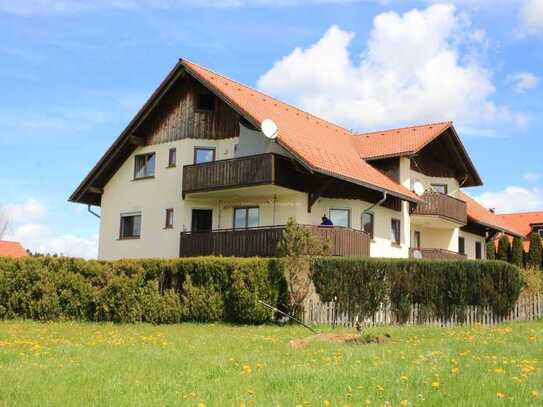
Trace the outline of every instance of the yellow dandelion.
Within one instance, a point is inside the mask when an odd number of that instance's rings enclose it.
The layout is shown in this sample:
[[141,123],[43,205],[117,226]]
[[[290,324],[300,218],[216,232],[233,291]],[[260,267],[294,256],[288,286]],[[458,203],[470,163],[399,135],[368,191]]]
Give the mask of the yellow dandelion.
[[380,391],[384,391],[384,387],[381,385],[377,385],[377,390]]
[[198,402],[198,407],[206,407],[205,403],[201,402],[199,404]]
[[497,392],[496,395],[499,399],[504,399],[506,396],[506,394],[499,392]]
[[408,406],[408,404],[409,404],[407,400],[402,400],[400,403],[401,406],[404,407]]
[[437,389],[438,388],[440,387],[440,383],[438,382],[433,382],[431,385],[432,387]]
[[505,372],[506,371],[502,368],[498,368],[494,369],[494,372],[497,374],[504,374]]
[[512,379],[515,383],[520,384],[522,383],[522,380],[521,379],[517,377],[513,377]]
[[451,369],[451,374],[453,374],[454,375],[459,373],[459,368],[455,367]]
[[408,376],[404,375],[401,375],[400,379],[403,381],[407,381],[408,380]]
[[323,402],[323,406],[328,407],[332,406],[331,405],[331,402],[328,400],[324,400]]
[[540,398],[540,392],[537,390],[533,390],[531,393],[532,397],[537,400]]
[[244,365],[242,369],[242,373],[246,374],[250,374],[252,373],[252,369],[250,365]]
[[366,399],[364,402],[365,405],[371,405],[372,402],[370,401],[372,400]]

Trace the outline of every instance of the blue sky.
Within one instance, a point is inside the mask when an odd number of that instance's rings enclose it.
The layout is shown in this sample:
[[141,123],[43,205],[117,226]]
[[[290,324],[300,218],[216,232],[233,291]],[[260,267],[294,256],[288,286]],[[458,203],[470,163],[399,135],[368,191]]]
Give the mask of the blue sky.
[[130,0],[85,2],[78,0],[0,0],[0,145],[0,209],[10,220],[9,238],[18,239],[33,250],[54,251],[90,257],[95,253],[98,222],[81,205],[68,204],[66,199],[180,57],[185,57],[356,130],[392,127],[434,121],[453,120],[485,183],[484,187],[468,191],[484,203],[503,211],[543,209],[543,138],[543,86],[539,79],[543,74],[543,0],[458,1],[440,4],[432,1],[258,0],[199,0],[171,1]]

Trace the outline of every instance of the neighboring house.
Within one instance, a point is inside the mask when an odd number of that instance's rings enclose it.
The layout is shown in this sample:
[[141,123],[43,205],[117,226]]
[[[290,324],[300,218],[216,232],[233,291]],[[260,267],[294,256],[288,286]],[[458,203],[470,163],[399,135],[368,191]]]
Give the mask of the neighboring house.
[[529,252],[531,234],[534,233],[538,234],[543,239],[543,211],[537,211],[535,212],[513,213],[496,215],[505,222],[506,222],[517,230],[522,234],[524,251]]
[[27,257],[27,253],[23,246],[19,242],[5,241],[0,241],[0,257],[9,257],[18,258]]
[[[181,60],[70,197],[71,201],[101,207],[99,259],[206,255],[273,256],[283,228],[290,217],[331,241],[334,255],[370,255],[374,257],[452,257],[485,258],[485,240],[501,232],[518,235],[516,231],[460,191],[461,187],[480,186],[482,182],[452,123],[446,122],[364,134],[356,134],[186,60]],[[277,137],[265,137],[260,126],[267,119],[272,120],[278,127]],[[323,214],[331,219],[335,227],[319,227]]]

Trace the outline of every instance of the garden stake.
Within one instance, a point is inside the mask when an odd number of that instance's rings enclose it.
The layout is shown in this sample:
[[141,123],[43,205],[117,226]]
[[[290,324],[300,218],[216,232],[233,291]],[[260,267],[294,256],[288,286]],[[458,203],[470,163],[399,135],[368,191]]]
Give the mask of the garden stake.
[[266,303],[260,300],[258,300],[258,302],[267,307],[295,321],[303,326],[312,332],[316,334],[319,334],[319,332],[315,330],[301,321],[290,315]]

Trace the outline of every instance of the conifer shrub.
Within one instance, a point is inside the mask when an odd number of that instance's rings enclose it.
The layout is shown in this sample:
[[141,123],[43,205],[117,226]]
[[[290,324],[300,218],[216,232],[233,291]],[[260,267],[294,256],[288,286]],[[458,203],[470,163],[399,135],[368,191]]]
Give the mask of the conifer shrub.
[[381,259],[333,258],[318,258],[313,265],[313,279],[318,293],[323,301],[336,300],[341,310],[368,317],[378,310],[379,304],[389,301],[398,322],[404,322],[408,319],[411,305],[418,304],[421,308],[421,319],[427,313],[432,313],[438,316],[449,317],[454,315],[461,320],[465,317],[467,306],[490,306],[497,315],[506,315],[512,308],[519,297],[522,286],[522,280],[520,269],[508,263],[497,261],[403,260]]
[[527,256],[526,267],[534,269],[540,269],[542,266],[542,240],[540,236],[536,233],[532,233],[530,237],[530,244],[529,251]]

